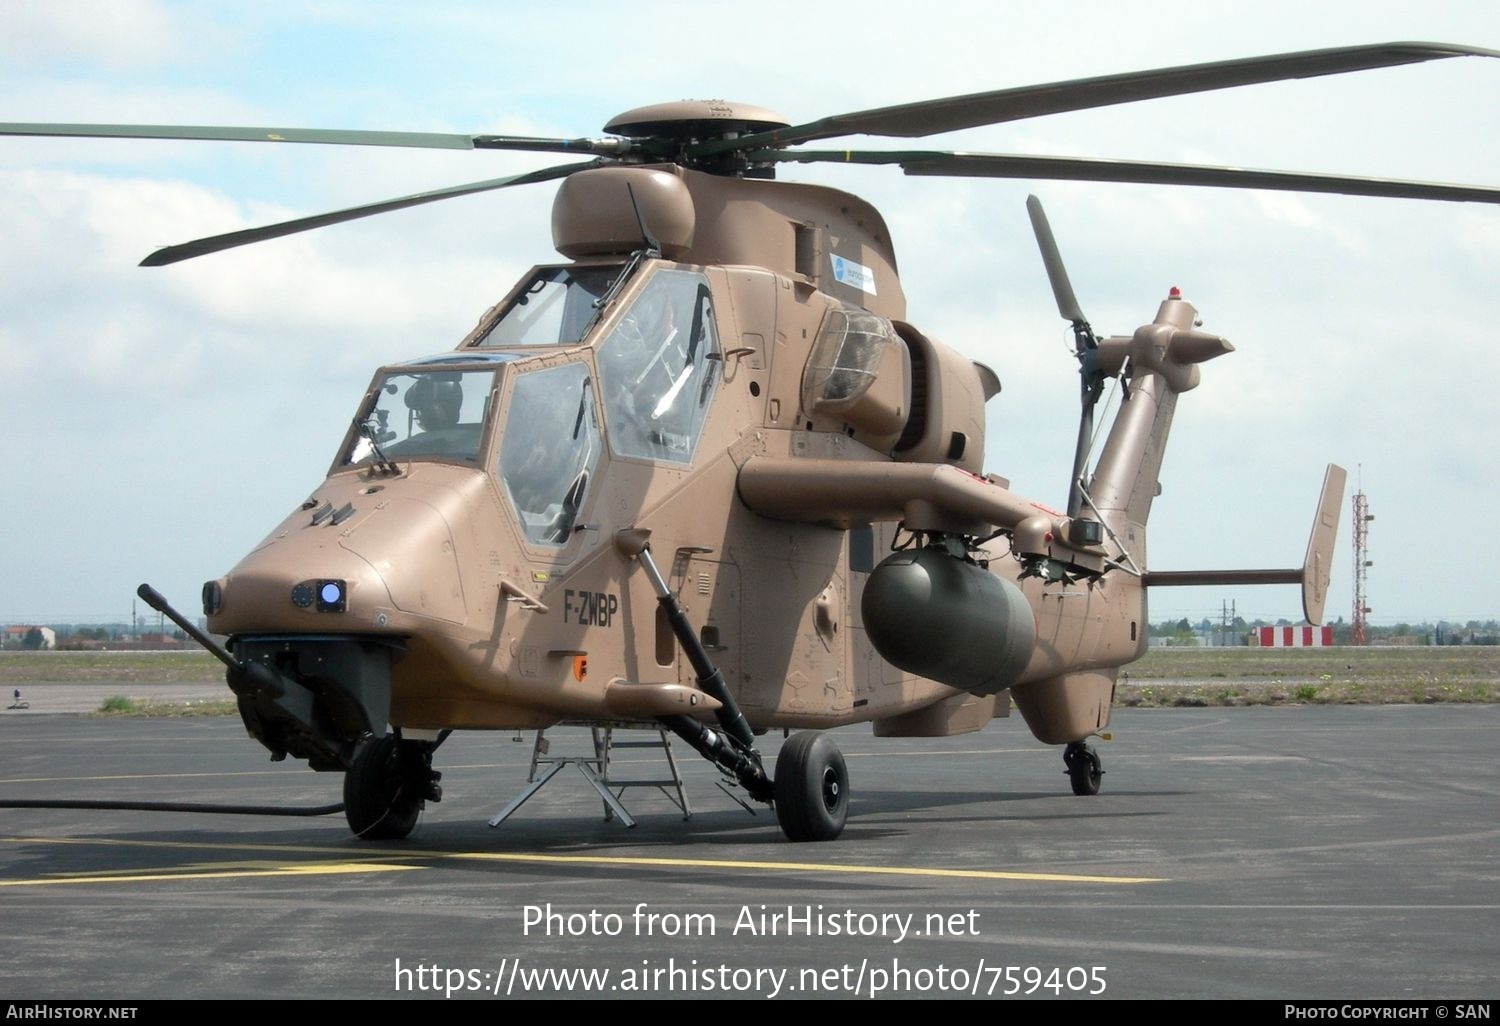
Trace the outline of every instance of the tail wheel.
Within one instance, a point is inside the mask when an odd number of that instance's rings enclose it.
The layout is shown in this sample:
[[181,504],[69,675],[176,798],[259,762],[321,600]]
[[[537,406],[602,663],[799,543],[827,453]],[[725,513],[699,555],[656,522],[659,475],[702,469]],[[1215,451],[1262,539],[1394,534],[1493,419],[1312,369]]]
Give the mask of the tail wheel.
[[1090,796],[1099,794],[1104,773],[1100,758],[1092,746],[1079,742],[1074,742],[1065,749],[1064,758],[1073,793],[1079,796]]
[[399,738],[392,734],[361,743],[344,779],[344,799],[346,820],[351,830],[358,838],[376,840],[397,840],[406,838],[415,827],[424,804],[422,784],[403,771]]
[[844,758],[831,738],[819,731],[804,731],[794,735],[783,744],[777,760],[774,784],[774,799],[778,821],[785,835],[792,841],[825,841],[835,839],[841,834],[847,819],[849,799],[849,778]]

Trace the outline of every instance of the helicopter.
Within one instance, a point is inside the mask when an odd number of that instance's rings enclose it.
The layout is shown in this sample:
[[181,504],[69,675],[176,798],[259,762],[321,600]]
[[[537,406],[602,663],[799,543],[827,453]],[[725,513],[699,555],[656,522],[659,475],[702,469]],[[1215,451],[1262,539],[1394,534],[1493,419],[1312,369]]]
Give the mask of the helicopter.
[[[203,585],[202,612],[217,642],[146,584],[140,595],[221,659],[247,731],[273,756],[344,774],[345,819],[359,838],[404,839],[442,789],[433,756],[453,730],[544,729],[560,722],[660,725],[710,761],[750,803],[769,804],[789,840],[831,841],[847,823],[851,777],[828,729],[868,721],[879,737],[941,737],[977,730],[1016,707],[1039,742],[1059,746],[1073,793],[1098,794],[1104,766],[1090,739],[1108,729],[1117,674],[1146,650],[1148,590],[1183,584],[1300,584],[1307,621],[1321,622],[1345,472],[1328,467],[1303,564],[1293,569],[1161,571],[1147,557],[1147,529],[1177,398],[1199,384],[1202,364],[1234,350],[1175,288],[1132,335],[1098,337],[1076,298],[1039,201],[1027,205],[1060,315],[1071,325],[1081,384],[1078,438],[1062,510],[1020,495],[984,468],[986,404],[1001,393],[1000,377],[909,321],[889,230],[875,207],[835,188],[776,180],[780,163],[895,165],[908,175],[1157,183],[1497,203],[1499,188],[1206,166],[924,150],[815,150],[805,144],[853,135],[906,138],[1174,95],[1500,52],[1435,43],[1384,43],[1163,68],[936,99],[792,123],[768,109],[720,100],[661,103],[615,116],[600,137],[562,138],[217,126],[2,124],[0,134],[273,142],[565,153],[568,163],[206,238],[156,251],[142,262],[153,267],[456,196],[557,181],[551,240],[564,261],[534,266],[451,351],[380,366],[337,445],[325,480],[229,572]],[[1096,409],[1110,380],[1123,398],[1111,424],[1096,431]],[[771,729],[793,730],[768,770],[756,741]]]

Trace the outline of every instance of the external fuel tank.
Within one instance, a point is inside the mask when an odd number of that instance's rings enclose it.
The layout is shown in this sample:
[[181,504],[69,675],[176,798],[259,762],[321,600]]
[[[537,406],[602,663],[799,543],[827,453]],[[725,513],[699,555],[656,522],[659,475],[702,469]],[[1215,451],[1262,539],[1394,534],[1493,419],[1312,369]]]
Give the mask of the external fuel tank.
[[881,562],[869,576],[862,598],[864,629],[879,654],[897,668],[979,695],[992,695],[1014,684],[1029,661],[1036,643],[1036,623],[1030,606],[1017,586],[935,546],[898,552]]

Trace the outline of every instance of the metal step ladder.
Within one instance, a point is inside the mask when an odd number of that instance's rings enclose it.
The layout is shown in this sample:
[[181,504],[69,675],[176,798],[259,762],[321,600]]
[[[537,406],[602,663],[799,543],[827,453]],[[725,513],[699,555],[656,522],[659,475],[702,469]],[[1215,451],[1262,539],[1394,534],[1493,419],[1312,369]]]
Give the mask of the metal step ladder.
[[[603,800],[605,820],[617,819],[628,828],[637,824],[620,799],[629,788],[653,788],[659,791],[681,811],[685,820],[691,819],[692,811],[666,729],[654,725],[623,729],[639,729],[656,735],[655,739],[617,741],[614,737],[615,727],[590,725],[589,729],[592,746],[592,754],[551,754],[551,739],[546,737],[546,728],[537,731],[532,753],[527,786],[503,809],[489,820],[489,827],[497,827],[570,764],[578,770]],[[617,749],[661,749],[666,761],[670,776],[648,779],[619,779],[612,776],[611,755]]]

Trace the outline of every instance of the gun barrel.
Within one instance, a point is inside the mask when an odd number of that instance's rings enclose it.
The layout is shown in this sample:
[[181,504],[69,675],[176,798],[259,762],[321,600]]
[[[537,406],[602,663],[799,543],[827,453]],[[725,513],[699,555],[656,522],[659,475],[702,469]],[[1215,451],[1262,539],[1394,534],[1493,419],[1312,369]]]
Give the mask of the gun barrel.
[[163,614],[194,640],[232,670],[242,670],[241,665],[230,653],[176,610],[171,605],[162,595],[147,583],[142,583],[137,590],[137,595],[155,610]]

